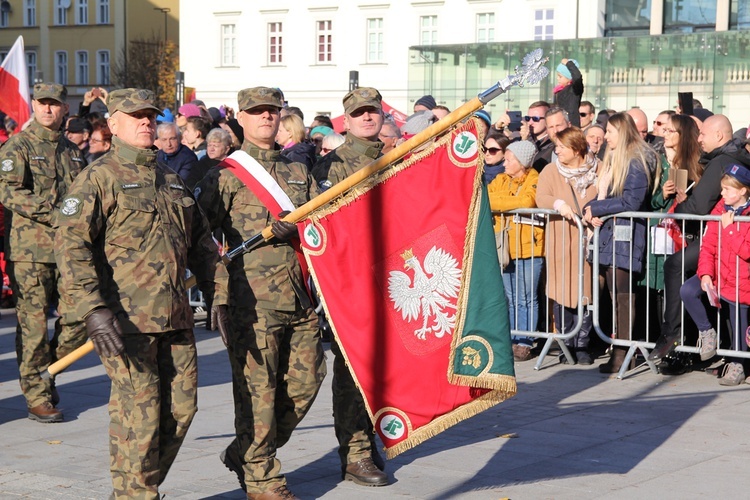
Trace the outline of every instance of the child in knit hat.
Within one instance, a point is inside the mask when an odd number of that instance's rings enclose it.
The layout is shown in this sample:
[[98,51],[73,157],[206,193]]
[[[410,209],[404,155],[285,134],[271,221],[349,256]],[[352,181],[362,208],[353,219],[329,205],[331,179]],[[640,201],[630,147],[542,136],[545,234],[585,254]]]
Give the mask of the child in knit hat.
[[559,107],[567,111],[570,122],[573,126],[580,127],[580,119],[579,110],[584,90],[583,79],[576,60],[564,58],[557,67],[557,85],[554,89],[554,103]]

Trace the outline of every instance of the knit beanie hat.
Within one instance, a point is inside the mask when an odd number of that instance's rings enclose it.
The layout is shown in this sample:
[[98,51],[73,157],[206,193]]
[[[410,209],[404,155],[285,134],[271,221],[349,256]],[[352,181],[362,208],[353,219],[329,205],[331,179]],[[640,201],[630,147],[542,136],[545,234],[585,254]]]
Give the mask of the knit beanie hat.
[[420,98],[415,102],[415,106],[420,105],[424,106],[430,110],[434,109],[437,105],[436,101],[433,96],[429,95],[425,95]]
[[521,165],[525,168],[528,168],[531,164],[537,152],[536,148],[532,142],[528,141],[519,141],[511,143],[507,146],[506,151],[511,151],[518,160]]
[[[569,80],[572,80],[572,75],[570,71],[565,64],[560,63],[557,67],[556,69],[557,73],[559,73]],[[569,59],[569,61],[574,63],[576,67],[580,67],[579,66],[578,62],[574,59]]]
[[422,131],[431,125],[435,121],[435,117],[432,111],[426,110],[419,111],[408,117],[405,124],[401,128],[402,133],[407,134],[416,134]]
[[486,110],[484,109],[480,109],[474,113],[474,117],[475,116],[483,120],[488,126],[492,126],[492,122],[490,113]]

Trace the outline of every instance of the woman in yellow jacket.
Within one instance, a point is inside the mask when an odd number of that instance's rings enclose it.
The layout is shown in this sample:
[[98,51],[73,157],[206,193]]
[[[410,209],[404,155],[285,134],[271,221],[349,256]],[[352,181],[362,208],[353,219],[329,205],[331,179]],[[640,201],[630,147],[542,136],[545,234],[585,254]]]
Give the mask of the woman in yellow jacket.
[[[510,262],[504,270],[503,283],[510,313],[510,327],[519,333],[536,331],[539,314],[539,304],[537,291],[544,262],[544,229],[540,222],[529,216],[500,215],[495,218],[495,231],[508,229],[509,233]],[[521,141],[507,145],[505,160],[505,172],[497,176],[488,186],[491,210],[503,212],[521,208],[535,208],[538,172],[530,166],[536,153],[536,147],[530,141]],[[531,358],[533,338],[521,335],[513,335],[514,360],[525,361]]]

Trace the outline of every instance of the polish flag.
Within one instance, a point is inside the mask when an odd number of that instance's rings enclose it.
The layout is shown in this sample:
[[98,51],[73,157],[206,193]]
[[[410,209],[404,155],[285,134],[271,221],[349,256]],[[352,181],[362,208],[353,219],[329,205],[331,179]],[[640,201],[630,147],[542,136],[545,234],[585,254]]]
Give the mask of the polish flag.
[[28,71],[25,59],[23,37],[19,36],[0,67],[0,109],[18,123],[19,132],[21,127],[30,117],[30,100],[28,80]]

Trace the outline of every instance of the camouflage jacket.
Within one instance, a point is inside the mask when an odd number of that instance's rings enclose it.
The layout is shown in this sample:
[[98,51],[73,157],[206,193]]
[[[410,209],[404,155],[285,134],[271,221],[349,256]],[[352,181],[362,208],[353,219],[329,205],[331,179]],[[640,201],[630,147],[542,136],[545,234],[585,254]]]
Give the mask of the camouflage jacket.
[[76,145],[65,138],[62,132],[49,130],[34,120],[26,130],[10,138],[0,151],[0,201],[9,211],[10,216],[5,220],[6,234],[6,259],[14,261],[54,263],[54,234],[52,226],[53,210],[66,194],[73,180],[86,165],[85,159]]
[[379,157],[384,144],[379,141],[369,141],[347,134],[345,142],[333,151],[320,159],[313,168],[313,174],[321,189],[326,189],[339,182],[366,166]]
[[125,333],[157,333],[193,327],[193,317],[185,286],[186,269],[190,268],[207,291],[214,292],[214,305],[228,304],[228,274],[221,261],[206,220],[179,175],[157,164],[155,151],[135,148],[113,136],[111,151],[97,160],[77,178],[56,214],[56,256],[62,279],[62,287],[76,306],[77,316],[83,318],[97,307],[107,306],[116,314]]
[[[274,238],[245,255],[237,257],[228,266],[230,273],[231,302],[233,306],[253,309],[258,308],[285,311],[296,311],[299,303],[304,309],[311,305],[306,291],[299,261],[291,244]],[[221,229],[226,237],[229,248],[234,248],[261,231],[277,219],[278,214],[272,214],[251,190],[227,168],[220,167],[210,170],[196,188],[196,199],[206,214],[212,229]],[[285,192],[296,207],[301,206],[319,193],[304,164],[291,161],[281,156],[279,150],[262,150],[249,141],[245,141],[241,149],[257,160]]]

